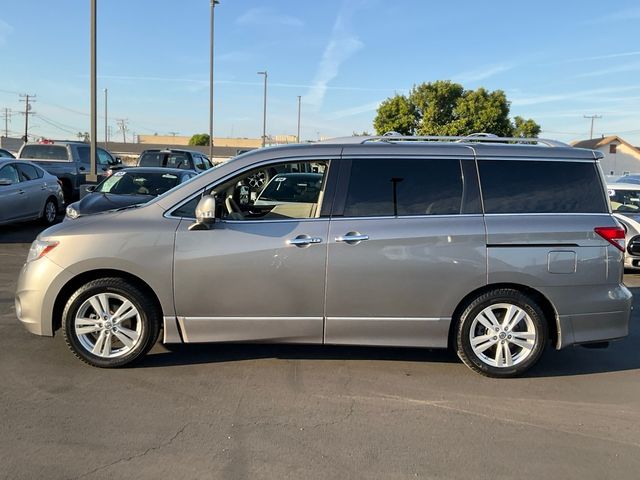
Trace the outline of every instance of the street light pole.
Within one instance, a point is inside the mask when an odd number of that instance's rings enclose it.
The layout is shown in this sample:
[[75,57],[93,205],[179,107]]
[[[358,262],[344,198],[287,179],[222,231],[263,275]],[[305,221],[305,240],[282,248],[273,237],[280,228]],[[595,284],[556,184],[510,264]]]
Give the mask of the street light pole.
[[96,170],[97,138],[97,80],[96,57],[96,0],[91,0],[91,4],[90,13],[91,17],[90,22],[91,26],[90,67],[90,141],[90,173],[87,177],[88,181],[93,182],[97,181]]
[[263,126],[262,143],[262,147],[265,147],[266,143],[266,122],[267,100],[267,82],[268,74],[266,70],[265,71],[257,72],[257,74],[264,76],[264,86],[263,109]]
[[108,89],[104,88],[104,95],[105,123],[104,127],[105,129],[105,148],[106,148],[108,141]]
[[300,130],[301,110],[301,96],[297,96],[298,102],[298,107],[297,126],[297,143],[300,143]]
[[214,52],[214,17],[215,5],[220,2],[217,0],[211,0],[210,3],[210,73],[210,91],[209,120],[209,158],[212,159],[213,155],[214,131],[213,133],[214,125]]

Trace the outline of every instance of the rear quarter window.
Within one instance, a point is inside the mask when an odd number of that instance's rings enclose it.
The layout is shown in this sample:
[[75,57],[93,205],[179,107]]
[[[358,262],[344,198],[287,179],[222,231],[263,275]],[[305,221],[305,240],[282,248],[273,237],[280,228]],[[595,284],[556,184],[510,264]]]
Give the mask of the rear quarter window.
[[485,213],[608,213],[603,187],[595,162],[547,161],[479,160],[479,170]]
[[162,154],[155,152],[150,153],[145,153],[139,158],[138,166],[161,166]]

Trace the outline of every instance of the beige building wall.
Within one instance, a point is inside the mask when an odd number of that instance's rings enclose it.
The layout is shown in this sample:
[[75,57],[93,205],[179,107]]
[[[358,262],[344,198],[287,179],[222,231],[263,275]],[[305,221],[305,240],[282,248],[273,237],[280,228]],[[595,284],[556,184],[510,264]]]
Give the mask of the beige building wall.
[[[622,175],[626,173],[640,173],[640,152],[627,145],[617,142],[600,146],[597,150],[603,153],[604,157],[600,162],[603,172],[607,175]],[[616,153],[610,153],[610,144],[616,144]]]
[[[168,135],[138,135],[138,143],[147,144],[176,145],[182,145],[187,146],[191,137],[192,136]],[[222,147],[249,148],[257,148],[261,146],[261,139],[245,138],[236,138],[214,137],[214,145]]]

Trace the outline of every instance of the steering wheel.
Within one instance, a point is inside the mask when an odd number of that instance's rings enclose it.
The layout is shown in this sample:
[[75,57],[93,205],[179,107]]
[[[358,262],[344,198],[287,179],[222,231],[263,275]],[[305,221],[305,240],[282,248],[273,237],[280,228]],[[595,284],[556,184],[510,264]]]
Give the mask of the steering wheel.
[[231,194],[226,196],[225,201],[225,205],[229,218],[235,220],[240,219],[244,219],[244,215],[238,204],[236,202],[233,197],[233,194]]
[[264,170],[260,170],[247,177],[246,180],[251,188],[258,189],[262,188],[268,179],[268,173]]

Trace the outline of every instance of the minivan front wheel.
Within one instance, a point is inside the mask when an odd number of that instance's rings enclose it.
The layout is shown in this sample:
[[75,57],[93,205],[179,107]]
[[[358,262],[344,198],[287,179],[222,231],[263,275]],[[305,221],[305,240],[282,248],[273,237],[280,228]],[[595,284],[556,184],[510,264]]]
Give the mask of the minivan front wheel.
[[66,343],[76,356],[90,365],[106,368],[119,367],[130,364],[145,355],[156,342],[159,332],[161,315],[157,306],[136,285],[121,278],[105,278],[89,282],[81,287],[70,297],[63,312],[64,332]]
[[458,355],[465,364],[478,373],[493,377],[512,377],[521,375],[539,360],[547,340],[547,326],[543,312],[534,300],[525,294],[515,289],[496,289],[479,296],[468,305],[460,316],[456,338]]

